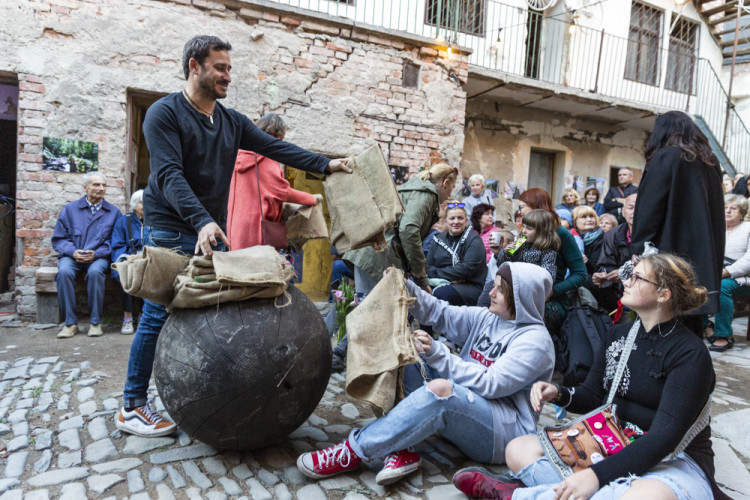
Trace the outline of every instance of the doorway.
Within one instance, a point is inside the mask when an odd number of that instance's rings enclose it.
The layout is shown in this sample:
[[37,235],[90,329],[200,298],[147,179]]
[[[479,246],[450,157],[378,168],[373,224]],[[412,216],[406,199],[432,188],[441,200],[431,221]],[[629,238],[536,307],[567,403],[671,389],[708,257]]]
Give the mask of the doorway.
[[17,177],[16,172],[18,101],[18,85],[16,77],[0,77],[0,312],[11,312],[15,310],[12,293],[15,288],[15,257],[14,253],[16,238],[15,202]]
[[129,89],[127,93],[129,135],[128,148],[128,160],[125,174],[127,191],[126,198],[127,200],[133,192],[146,187],[150,171],[150,159],[142,128],[146,113],[151,105],[166,94],[134,90]]
[[630,169],[633,173],[633,184],[639,185],[642,175],[642,169],[630,167],[610,166],[609,185],[611,187],[615,187],[619,185],[618,178],[618,173],[621,168],[626,168]]
[[542,150],[531,149],[529,163],[528,188],[537,187],[544,189],[552,196],[555,178],[554,173],[555,153]]

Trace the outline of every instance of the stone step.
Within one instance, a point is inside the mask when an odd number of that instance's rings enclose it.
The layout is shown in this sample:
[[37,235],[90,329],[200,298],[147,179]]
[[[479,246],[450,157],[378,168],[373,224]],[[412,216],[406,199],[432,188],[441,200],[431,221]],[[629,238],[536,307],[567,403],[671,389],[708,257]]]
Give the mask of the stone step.
[[15,311],[15,307],[14,292],[6,292],[1,294],[0,295],[0,312],[11,312]]

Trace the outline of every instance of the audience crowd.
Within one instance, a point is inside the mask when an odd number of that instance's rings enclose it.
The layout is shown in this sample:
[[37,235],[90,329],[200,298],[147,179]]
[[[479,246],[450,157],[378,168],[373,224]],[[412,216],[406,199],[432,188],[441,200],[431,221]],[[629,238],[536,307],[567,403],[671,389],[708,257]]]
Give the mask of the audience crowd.
[[[643,498],[682,498],[679,486],[690,489],[691,498],[721,497],[714,480],[709,426],[705,428],[671,461],[661,462],[678,444],[709,399],[716,378],[707,352],[732,349],[733,299],[750,294],[750,224],[748,220],[748,177],[724,178],[703,134],[683,112],[660,114],[646,145],[646,165],[639,185],[633,184],[633,171],[623,167],[603,199],[598,188],[566,189],[557,207],[544,189],[532,186],[512,200],[498,199],[478,173],[468,178],[469,195],[461,201],[451,199],[459,171],[446,163],[432,166],[397,188],[405,210],[397,227],[388,229],[386,251],[377,253],[369,247],[335,255],[334,281],[353,279],[357,293],[365,297],[392,265],[406,271],[408,291],[416,300],[412,315],[422,328],[415,332],[415,343],[424,360],[426,372],[409,367],[404,383],[406,398],[387,415],[356,430],[341,444],[301,455],[297,466],[309,477],[322,478],[358,467],[363,462],[382,460],[385,464],[375,480],[386,485],[418,468],[421,459],[411,446],[437,432],[479,463],[508,463],[513,474],[498,478],[476,468],[458,473],[453,483],[470,496],[485,498],[618,498],[626,494]],[[170,231],[151,229],[153,218],[178,221],[173,198],[135,191],[127,215],[105,200],[107,180],[100,172],[83,176],[84,196],[62,208],[51,242],[59,257],[57,289],[65,324],[57,338],[70,338],[78,332],[75,295],[76,276],[85,275],[90,315],[89,337],[100,336],[107,269],[150,244],[166,245]],[[217,220],[228,211],[228,242],[218,224],[211,238],[202,235],[176,244],[189,253],[227,242],[237,249],[263,243],[262,222],[279,222],[284,201],[315,205],[322,198],[290,189],[279,162],[304,157],[308,171],[327,172],[346,167],[282,142],[287,125],[271,114],[260,120],[253,139],[269,157],[243,150],[228,150],[221,162],[227,180],[234,161],[232,180],[224,188],[223,206],[211,206]],[[551,466],[534,434],[543,401],[584,414],[603,403],[631,325],[625,321],[637,316],[641,322],[626,375],[615,396],[622,417],[644,433],[620,454],[605,457],[585,470],[563,479]],[[571,296],[584,289],[617,324],[604,335],[586,381],[573,388],[550,383],[559,351],[561,327],[572,309]],[[129,397],[117,426],[136,434],[123,420],[140,407],[147,423],[142,435],[156,436],[172,432],[174,425],[158,417],[138,392],[151,373],[145,366]],[[123,334],[133,334],[140,306],[122,291]],[[167,314],[147,302],[144,316],[155,317],[153,339]],[[336,346],[334,369],[345,369],[346,343]],[[185,77],[201,77],[202,62],[190,57]],[[437,338],[441,335],[459,349],[456,356]],[[659,255],[643,256],[649,243],[658,249]],[[190,108],[179,95],[171,106]],[[499,218],[497,207],[515,209]],[[210,54],[230,50],[219,44]],[[693,332],[708,341],[707,350]]]

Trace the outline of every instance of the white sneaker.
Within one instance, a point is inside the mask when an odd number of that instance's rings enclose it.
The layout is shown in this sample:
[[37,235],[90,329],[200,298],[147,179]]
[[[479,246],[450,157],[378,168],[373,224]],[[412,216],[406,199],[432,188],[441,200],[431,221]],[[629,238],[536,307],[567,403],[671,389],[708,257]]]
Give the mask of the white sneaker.
[[97,325],[91,324],[87,334],[90,337],[99,337],[103,335],[103,331],[100,324]]
[[149,401],[145,405],[136,408],[131,411],[126,411],[123,407],[116,420],[116,427],[122,431],[139,436],[146,437],[155,437],[164,436],[172,433],[177,429],[176,424],[162,418],[151,406]]
[[134,322],[132,320],[124,322],[121,328],[120,333],[126,335],[130,335],[134,333]]
[[57,338],[72,338],[77,332],[78,334],[78,326],[75,324],[71,325],[67,325],[57,334]]

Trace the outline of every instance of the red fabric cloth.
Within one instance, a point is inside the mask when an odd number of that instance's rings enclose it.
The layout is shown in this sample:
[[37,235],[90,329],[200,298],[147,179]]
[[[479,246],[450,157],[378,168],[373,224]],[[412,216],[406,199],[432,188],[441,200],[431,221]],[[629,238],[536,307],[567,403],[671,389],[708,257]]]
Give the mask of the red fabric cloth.
[[[231,249],[236,250],[262,244],[261,213],[259,204],[258,183],[256,179],[255,152],[240,150],[236,160],[230,188],[228,203],[227,233]],[[258,170],[264,219],[276,222],[281,220],[283,202],[307,205],[315,205],[315,197],[308,193],[292,189],[289,183],[284,177],[279,163],[261,155],[257,155]]]

